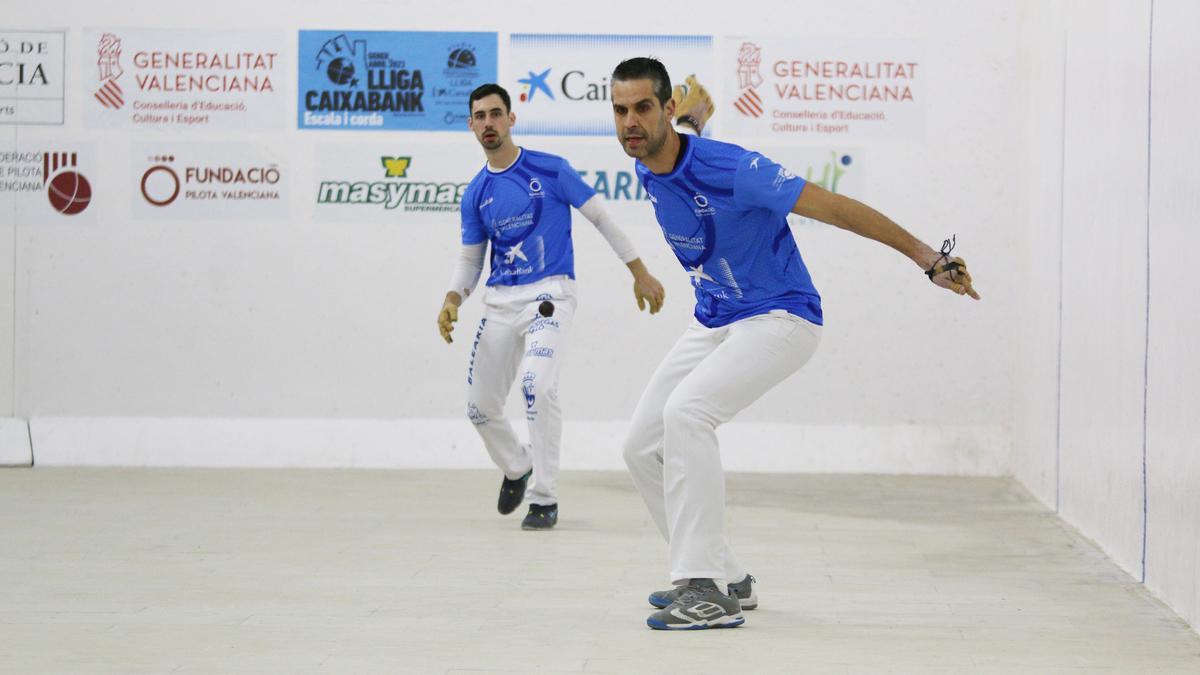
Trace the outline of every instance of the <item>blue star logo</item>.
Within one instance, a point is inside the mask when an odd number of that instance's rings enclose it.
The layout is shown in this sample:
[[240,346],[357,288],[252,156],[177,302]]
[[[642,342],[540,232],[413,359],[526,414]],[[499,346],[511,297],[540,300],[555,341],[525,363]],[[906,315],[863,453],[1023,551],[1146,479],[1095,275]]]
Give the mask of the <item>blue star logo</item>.
[[529,77],[517,80],[519,83],[527,85],[530,89],[528,97],[528,101],[532,101],[537,91],[544,91],[550,100],[554,100],[553,92],[547,84],[546,80],[552,68],[548,68],[536,76],[532,71],[527,72]]

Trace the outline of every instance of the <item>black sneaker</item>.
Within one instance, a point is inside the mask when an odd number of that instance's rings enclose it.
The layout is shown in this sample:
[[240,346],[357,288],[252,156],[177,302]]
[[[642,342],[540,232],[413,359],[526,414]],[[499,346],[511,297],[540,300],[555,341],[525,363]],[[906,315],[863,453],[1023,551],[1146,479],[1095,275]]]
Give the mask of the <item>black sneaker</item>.
[[505,515],[512,513],[523,501],[527,483],[532,473],[532,469],[518,479],[512,480],[505,477],[502,482],[499,495],[498,506],[498,510],[500,514]]
[[738,599],[722,593],[711,579],[691,579],[670,605],[652,614],[647,620],[647,625],[653,629],[662,630],[693,630],[713,628],[732,628],[742,625],[744,621]]
[[527,515],[524,519],[521,526],[525,530],[547,530],[552,528],[556,525],[558,513],[558,509],[557,504],[543,505],[531,504]]
[[[757,607],[758,601],[753,585],[756,579],[748,573],[743,580],[727,586],[728,595],[738,597],[741,610],[752,610]],[[673,603],[686,588],[686,586],[678,586],[670,590],[657,591],[650,594],[648,601],[650,605],[660,609],[664,608]]]

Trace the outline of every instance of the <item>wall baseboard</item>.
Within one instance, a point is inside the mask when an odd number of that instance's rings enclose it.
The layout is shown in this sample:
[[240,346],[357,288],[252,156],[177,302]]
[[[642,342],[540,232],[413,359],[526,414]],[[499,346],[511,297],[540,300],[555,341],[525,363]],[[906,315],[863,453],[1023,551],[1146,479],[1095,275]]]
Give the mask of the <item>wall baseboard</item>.
[[0,418],[0,467],[27,467],[31,465],[33,457],[30,442],[30,431],[27,423],[24,419],[8,418]]
[[[77,417],[40,417],[29,420],[37,466],[258,467],[444,469],[476,469],[492,467],[479,439],[467,420],[435,419],[370,420],[362,419],[89,418]],[[720,429],[724,467],[730,471],[974,475],[1005,475],[1010,441],[1004,428],[981,426],[910,426],[798,425],[734,422]],[[625,470],[620,448],[626,422],[566,422],[561,467],[580,470]]]

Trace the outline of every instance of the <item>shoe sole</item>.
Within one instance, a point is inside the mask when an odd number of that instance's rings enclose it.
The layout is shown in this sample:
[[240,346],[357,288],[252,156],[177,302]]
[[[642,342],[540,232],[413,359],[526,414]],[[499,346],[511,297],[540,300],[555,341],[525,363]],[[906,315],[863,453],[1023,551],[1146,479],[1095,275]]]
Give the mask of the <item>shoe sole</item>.
[[696,630],[730,628],[735,628],[742,625],[745,621],[744,617],[737,616],[735,617],[724,617],[720,623],[712,623],[708,622],[683,625],[674,625],[656,620],[652,617],[647,619],[646,623],[651,629],[660,630]]
[[[658,609],[663,609],[670,605],[672,601],[652,594],[647,598],[650,605]],[[740,608],[744,611],[748,611],[756,609],[758,604],[756,596],[752,596],[745,601],[754,603],[752,604],[740,604],[743,602],[739,597]]]
[[523,524],[521,527],[522,530],[529,531],[537,531],[550,530],[554,529],[554,525],[546,526],[527,526]]

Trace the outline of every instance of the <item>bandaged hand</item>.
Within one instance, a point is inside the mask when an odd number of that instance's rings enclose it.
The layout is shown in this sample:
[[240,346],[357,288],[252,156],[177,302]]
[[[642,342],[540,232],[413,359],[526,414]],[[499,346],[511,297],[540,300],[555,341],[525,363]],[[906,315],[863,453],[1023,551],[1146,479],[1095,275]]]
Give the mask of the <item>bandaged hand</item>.
[[451,335],[454,328],[453,324],[458,321],[458,306],[450,301],[446,301],[440,311],[437,320],[439,331],[443,339],[448,343],[453,343]]
[[675,116],[677,120],[686,117],[690,118],[696,122],[699,127],[695,130],[699,133],[714,113],[715,109],[711,97],[705,88],[692,74],[685,79],[685,84],[674,86],[672,99],[675,103]]

